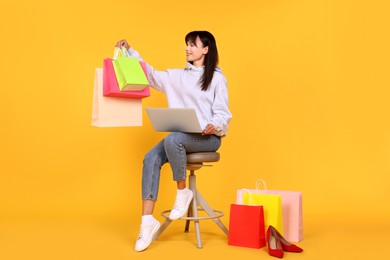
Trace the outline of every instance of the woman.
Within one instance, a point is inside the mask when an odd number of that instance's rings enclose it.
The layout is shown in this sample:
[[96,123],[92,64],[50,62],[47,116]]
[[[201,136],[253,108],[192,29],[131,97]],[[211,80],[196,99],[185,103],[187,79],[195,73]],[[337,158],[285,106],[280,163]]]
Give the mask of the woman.
[[[160,174],[160,168],[169,161],[173,174],[173,180],[177,182],[176,200],[169,216],[172,221],[184,216],[193,197],[192,191],[186,187],[186,153],[217,151],[221,144],[221,137],[226,135],[231,116],[228,106],[228,96],[226,80],[218,65],[218,52],[214,36],[206,31],[192,31],[185,36],[186,48],[187,67],[183,69],[169,69],[165,71],[158,71],[146,63],[149,82],[151,87],[166,94],[169,107],[174,108],[194,108],[200,121],[203,130],[202,134],[175,132],[171,133],[146,154],[143,164],[142,187],[142,218],[139,235],[135,247],[135,251],[144,251],[149,245],[161,224],[152,215],[158,194]],[[126,40],[117,41],[116,47],[125,47],[131,56],[143,61],[138,52],[131,48]]]

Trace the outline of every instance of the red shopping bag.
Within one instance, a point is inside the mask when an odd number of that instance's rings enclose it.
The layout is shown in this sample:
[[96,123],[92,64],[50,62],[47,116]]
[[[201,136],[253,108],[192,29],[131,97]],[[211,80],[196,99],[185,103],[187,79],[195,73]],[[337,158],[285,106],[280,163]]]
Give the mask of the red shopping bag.
[[[141,99],[150,96],[150,86],[146,86],[143,90],[139,91],[120,91],[119,87],[113,64],[113,59],[107,58],[103,60],[103,96],[118,97],[126,98]],[[145,74],[147,74],[146,66],[144,62],[139,62]]]
[[262,206],[249,205],[231,204],[230,211],[230,218],[229,229],[228,244],[234,246],[246,247],[253,248],[260,248],[266,245],[265,235],[264,214]]

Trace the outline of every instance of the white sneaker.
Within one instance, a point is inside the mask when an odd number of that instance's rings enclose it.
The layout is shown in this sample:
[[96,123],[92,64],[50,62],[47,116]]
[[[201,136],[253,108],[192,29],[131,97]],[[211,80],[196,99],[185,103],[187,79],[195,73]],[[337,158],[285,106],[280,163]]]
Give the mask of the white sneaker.
[[187,193],[184,195],[177,195],[176,198],[174,206],[170,213],[169,218],[171,220],[176,220],[184,216],[188,209],[193,197],[193,193],[192,191],[188,189]]
[[154,236],[158,230],[160,226],[160,223],[156,220],[154,220],[152,224],[148,225],[142,224],[141,223],[139,236],[138,238],[135,245],[135,250],[138,251],[142,251],[146,249],[151,243],[153,239]]

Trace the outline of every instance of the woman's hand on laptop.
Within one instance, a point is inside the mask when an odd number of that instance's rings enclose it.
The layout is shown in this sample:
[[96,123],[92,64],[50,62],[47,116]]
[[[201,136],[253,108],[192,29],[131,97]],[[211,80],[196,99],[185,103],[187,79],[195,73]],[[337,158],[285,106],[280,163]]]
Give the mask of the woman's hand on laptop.
[[206,135],[215,134],[216,129],[215,129],[214,125],[210,124],[208,124],[204,130],[203,129],[202,135]]

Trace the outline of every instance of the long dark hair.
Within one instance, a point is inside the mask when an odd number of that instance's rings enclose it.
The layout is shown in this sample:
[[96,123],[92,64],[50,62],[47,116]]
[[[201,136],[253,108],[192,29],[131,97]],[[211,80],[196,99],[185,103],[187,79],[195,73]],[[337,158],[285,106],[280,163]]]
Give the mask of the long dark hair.
[[192,31],[187,34],[185,38],[186,43],[190,42],[195,43],[198,36],[203,44],[203,47],[208,47],[208,51],[205,56],[204,63],[204,72],[200,80],[201,88],[203,91],[207,91],[209,87],[213,77],[214,73],[219,61],[218,50],[217,51],[216,41],[214,37],[210,32],[206,31]]

